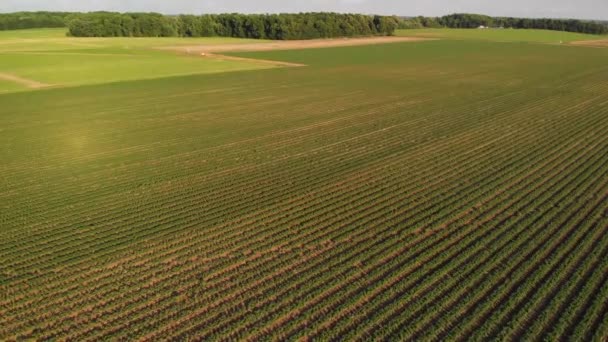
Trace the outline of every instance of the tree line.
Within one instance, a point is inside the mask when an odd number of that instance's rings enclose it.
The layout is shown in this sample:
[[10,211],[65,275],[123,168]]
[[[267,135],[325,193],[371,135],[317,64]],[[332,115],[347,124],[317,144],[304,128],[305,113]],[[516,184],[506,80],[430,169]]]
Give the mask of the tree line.
[[74,14],[70,13],[60,12],[17,12],[15,13],[10,13],[4,14],[0,13],[0,30],[15,30],[22,29],[45,28],[55,28],[66,27],[67,23],[66,18]]
[[501,28],[530,29],[539,29],[574,32],[592,34],[608,34],[608,25],[604,22],[569,19],[529,18],[497,17],[475,14],[454,14],[441,17],[425,17],[401,18],[399,24],[399,28],[404,29],[427,28],[439,28],[443,27],[452,28],[477,28],[481,26]]
[[155,13],[123,13],[96,12],[76,15],[67,18],[67,24],[69,31],[69,35],[77,37],[210,37],[214,36],[244,38],[282,40],[382,35],[392,35],[398,25],[398,18],[394,17],[353,14],[323,13],[275,14],[244,14],[190,15],[168,16]]
[[375,16],[356,14],[316,13],[247,15],[243,14],[192,15],[169,16],[156,13],[123,13],[103,12],[81,13],[55,12],[20,12],[14,13],[0,14],[0,30],[67,27],[70,35],[81,37],[201,37],[216,36],[284,40],[379,35],[392,35],[396,28],[406,29],[425,28],[475,28],[481,26],[526,29],[543,29],[594,34],[608,34],[608,22],[566,19],[495,17],[476,14],[454,14],[441,17],[428,17],[400,18],[388,16]]

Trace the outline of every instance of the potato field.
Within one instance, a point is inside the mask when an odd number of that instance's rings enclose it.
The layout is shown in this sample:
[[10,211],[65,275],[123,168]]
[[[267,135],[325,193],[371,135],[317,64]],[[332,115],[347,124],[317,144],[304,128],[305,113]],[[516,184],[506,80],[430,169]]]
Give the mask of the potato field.
[[299,63],[305,67],[285,67],[44,89],[0,94],[0,340],[122,341],[197,340],[255,341],[274,340],[556,341],[560,340],[603,341],[608,335],[608,49],[534,43],[442,39],[429,41],[288,51],[238,52],[232,56]]

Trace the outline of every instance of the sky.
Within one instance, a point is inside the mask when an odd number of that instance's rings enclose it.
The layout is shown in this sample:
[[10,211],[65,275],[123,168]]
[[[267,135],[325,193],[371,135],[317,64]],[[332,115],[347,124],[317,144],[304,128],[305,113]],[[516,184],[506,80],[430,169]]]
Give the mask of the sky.
[[234,12],[245,13],[260,13],[326,11],[411,16],[421,15],[438,16],[453,13],[478,13],[499,16],[601,19],[608,20],[608,0],[0,0],[0,12],[44,10],[69,11],[91,11],[100,10],[126,12],[131,11],[159,12],[167,14],[178,14],[182,13],[193,14]]

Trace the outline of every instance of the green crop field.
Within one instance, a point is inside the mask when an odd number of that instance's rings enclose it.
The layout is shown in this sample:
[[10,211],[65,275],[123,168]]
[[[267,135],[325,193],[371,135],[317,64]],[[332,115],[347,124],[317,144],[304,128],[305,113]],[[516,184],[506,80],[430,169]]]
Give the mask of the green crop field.
[[[198,74],[206,60],[182,64],[187,57],[149,49],[151,41],[133,50],[157,62],[149,66],[156,78],[125,81],[144,76],[126,55],[112,70],[112,59],[80,59],[89,73],[53,69],[59,64],[78,64],[79,56],[0,54],[2,72],[64,86],[0,94],[0,340],[298,340],[488,340],[603,341],[608,335],[608,61],[608,49],[539,43],[516,36],[507,43],[469,38],[321,49],[232,53],[236,56],[300,63],[308,66],[222,72],[261,65],[235,61],[236,68],[216,68],[213,74]],[[106,49],[123,51],[128,39],[105,39]],[[48,46],[67,40],[45,31]],[[189,70],[196,75],[159,78]],[[15,90],[10,81],[0,81],[6,92]],[[80,39],[78,44],[98,44],[101,40]],[[453,37],[468,34],[454,30]],[[94,81],[79,77],[90,74]]]
[[412,29],[408,30],[398,30],[396,34],[400,36],[415,37],[430,37],[446,39],[467,40],[480,40],[500,42],[521,42],[550,43],[554,44],[574,42],[574,41],[595,40],[602,37],[594,35],[578,33],[529,29]]
[[[66,37],[66,29],[39,29],[16,31],[0,31],[0,73],[8,73],[52,87],[70,86],[156,78],[162,77],[260,69],[266,69],[272,66],[248,62],[205,59],[198,55],[178,55],[174,53],[154,49],[165,46],[202,44],[206,45],[250,43],[254,40],[223,38],[205,38],[189,39],[167,38],[74,38]],[[0,93],[18,90],[28,90],[27,86],[17,86],[4,83],[0,76]],[[265,42],[256,41],[261,44]]]

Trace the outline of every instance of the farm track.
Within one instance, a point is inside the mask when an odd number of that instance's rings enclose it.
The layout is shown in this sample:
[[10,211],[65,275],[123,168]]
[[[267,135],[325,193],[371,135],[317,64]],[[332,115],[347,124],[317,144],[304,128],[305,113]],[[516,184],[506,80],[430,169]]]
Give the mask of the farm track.
[[6,73],[0,73],[0,80],[3,80],[16,83],[25,86],[29,88],[36,89],[41,88],[50,87],[51,85],[28,79],[14,75]]
[[[0,177],[7,185],[0,192],[0,262],[0,339],[81,340],[286,340],[388,340],[503,339],[545,340],[601,338],[607,331],[606,276],[608,269],[608,135],[606,66],[599,64],[553,78],[541,69],[530,69],[527,89],[492,83],[500,89],[455,87],[449,80],[483,77],[492,70],[447,69],[441,74],[421,74],[429,80],[399,81],[390,67],[358,68],[374,73],[372,82],[396,82],[403,88],[375,92],[344,73],[340,76],[352,81],[329,82],[330,69],[318,71],[323,77],[308,77],[318,66],[247,75],[239,84],[216,75],[217,84],[206,85],[192,79],[192,89],[179,93],[164,88],[135,94],[111,92],[106,102],[90,104],[89,123],[77,121],[88,101],[86,96],[57,104],[51,116],[24,102],[14,105],[33,119],[4,116],[6,163],[0,166]],[[21,143],[32,147],[21,155],[14,152],[17,142],[9,137],[41,127],[53,138],[24,133]],[[47,156],[39,154],[48,145]]]
[[266,42],[262,43],[242,44],[201,45],[179,46],[171,46],[158,48],[164,50],[175,51],[185,53],[215,53],[238,52],[263,51],[290,50],[310,49],[354,46],[399,43],[427,41],[432,40],[436,40],[436,38],[406,37],[368,37],[364,38],[323,39],[303,40],[293,40]]
[[600,40],[593,40],[577,41],[570,43],[571,45],[589,47],[600,48],[604,48],[608,47],[608,39],[604,39]]
[[305,64],[286,62],[269,60],[261,59],[248,58],[224,55],[207,53],[203,55],[204,58],[215,59],[219,60],[240,61],[250,62],[255,63],[271,65],[275,66],[292,67],[305,67]]

